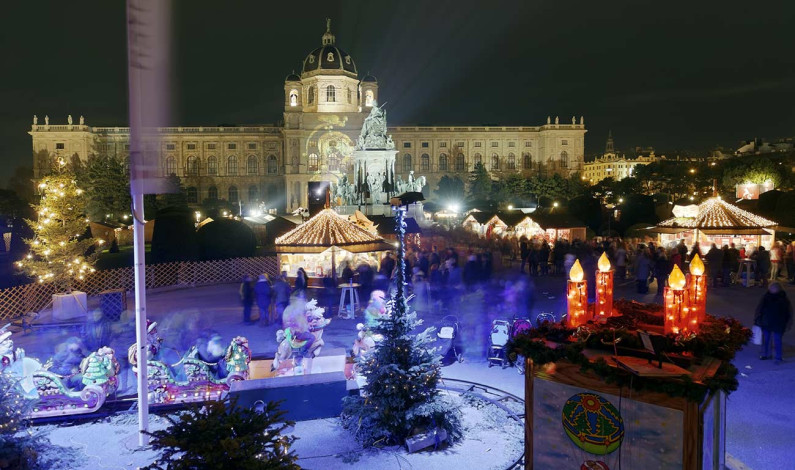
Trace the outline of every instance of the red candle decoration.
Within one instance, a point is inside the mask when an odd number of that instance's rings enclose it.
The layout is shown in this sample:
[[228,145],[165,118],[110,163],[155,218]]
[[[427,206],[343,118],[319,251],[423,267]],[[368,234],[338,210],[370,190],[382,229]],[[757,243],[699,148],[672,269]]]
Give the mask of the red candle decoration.
[[698,326],[705,320],[706,311],[707,280],[705,274],[705,266],[697,253],[690,262],[690,281],[688,284],[688,290],[690,298],[690,309],[692,315],[691,322],[691,330],[696,331]]
[[684,275],[677,265],[675,265],[668,279],[668,285],[664,290],[664,313],[665,317],[664,330],[666,334],[672,333],[677,335],[687,333],[693,331],[690,321],[691,317],[689,297],[686,293],[686,279]]
[[605,253],[603,252],[597,263],[598,269],[596,273],[596,299],[594,317],[597,319],[609,317],[613,315],[613,286],[614,278],[610,263]]
[[568,324],[569,328],[575,328],[588,322],[587,313],[587,283],[584,279],[584,273],[578,259],[576,260],[570,271],[570,279],[567,284]]

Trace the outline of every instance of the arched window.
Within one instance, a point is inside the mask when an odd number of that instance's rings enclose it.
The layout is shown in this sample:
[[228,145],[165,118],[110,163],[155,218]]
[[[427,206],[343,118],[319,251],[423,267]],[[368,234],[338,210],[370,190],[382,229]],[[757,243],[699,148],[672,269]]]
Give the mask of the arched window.
[[515,170],[516,168],[516,161],[515,156],[513,153],[509,153],[507,160],[507,169],[510,170]]
[[523,153],[523,168],[527,170],[531,169],[532,165],[532,159],[531,154],[527,153]]
[[238,190],[236,186],[230,186],[228,190],[228,199],[230,203],[237,204],[239,199],[238,192]]
[[207,160],[207,174],[210,175],[217,175],[218,171],[218,162],[216,157],[214,156],[210,156]]
[[213,200],[217,200],[218,198],[218,190],[216,186],[210,186],[208,189],[208,199]]
[[176,161],[174,157],[170,156],[166,158],[165,165],[165,175],[167,176],[176,175]]
[[[269,155],[267,161],[267,173],[272,175],[277,174],[278,174],[278,163],[277,158],[273,155]],[[297,157],[293,158],[297,161]]]
[[295,155],[291,157],[291,162],[292,172],[294,173],[298,173],[300,168],[300,161],[299,156]]
[[560,155],[560,167],[563,168],[568,168],[568,154],[566,151],[562,151]]
[[198,192],[196,187],[189,187],[187,188],[186,189],[186,197],[187,203],[192,204],[197,204],[198,202]]
[[194,156],[190,156],[187,159],[186,172],[188,176],[197,176],[199,171],[198,159]]
[[319,163],[319,159],[317,154],[313,153],[308,156],[308,166],[307,171],[318,171]]
[[328,85],[326,88],[326,101],[329,102],[335,102],[336,100],[336,88],[332,85]]
[[448,171],[448,158],[446,154],[442,153],[439,157],[439,161],[438,170],[441,171]]
[[227,162],[227,175],[232,176],[237,176],[238,172],[238,164],[236,156],[229,156]]
[[339,171],[340,165],[340,161],[338,152],[331,152],[327,157],[328,172],[335,172]]
[[492,170],[499,170],[499,157],[495,152],[492,156],[491,162],[491,166]]
[[455,165],[455,171],[458,172],[462,172],[466,170],[466,166],[464,154],[460,153],[456,156]]
[[405,154],[403,158],[403,170],[404,172],[408,172],[412,170],[413,169],[412,164],[412,158],[411,154]]
[[428,154],[422,154],[421,159],[421,163],[420,167],[421,171],[429,171],[430,167],[430,159]]
[[257,157],[253,155],[250,155],[247,160],[247,174],[251,175],[255,175],[259,172],[258,171]]
[[482,155],[478,153],[476,153],[474,157],[473,166],[477,166],[479,164],[483,165],[482,164]]
[[372,90],[367,90],[365,96],[365,103],[366,107],[371,107],[373,104],[374,99],[374,95]]
[[311,104],[314,102],[314,97],[315,93],[314,90],[314,86],[310,86],[308,90],[308,103]]
[[289,100],[290,106],[294,107],[297,106],[297,101],[298,95],[297,90],[291,90],[289,96]]
[[255,185],[250,185],[248,189],[248,202],[253,202],[258,200],[259,198],[259,190],[257,186]]

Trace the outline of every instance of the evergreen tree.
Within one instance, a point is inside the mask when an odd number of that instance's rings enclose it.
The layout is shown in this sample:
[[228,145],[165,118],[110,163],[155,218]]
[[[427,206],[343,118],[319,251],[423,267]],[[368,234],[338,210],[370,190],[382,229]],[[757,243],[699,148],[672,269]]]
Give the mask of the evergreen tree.
[[477,162],[474,167],[469,176],[469,183],[468,198],[474,202],[481,203],[489,200],[493,185],[491,177],[488,171],[481,162]]
[[90,156],[82,170],[78,175],[78,181],[92,197],[87,203],[87,213],[90,219],[96,221],[117,221],[122,220],[123,216],[131,212],[130,180],[128,170],[123,160],[102,152]]
[[95,242],[94,238],[80,236],[86,232],[88,221],[85,214],[87,195],[77,184],[73,175],[62,159],[55,166],[56,171],[42,179],[38,187],[41,195],[40,204],[33,205],[38,221],[26,219],[34,234],[33,238],[25,240],[31,251],[22,261],[17,262],[17,266],[40,283],[54,283],[58,292],[71,292],[74,280],[82,280],[87,273],[94,271],[93,265],[97,254],[87,254]]
[[373,351],[357,359],[357,369],[366,379],[361,395],[343,398],[343,425],[354,432],[355,436],[362,444],[369,446],[379,442],[402,444],[406,438],[417,432],[442,428],[447,431],[449,441],[454,442],[461,437],[461,415],[459,410],[438,391],[437,386],[441,376],[440,355],[432,345],[434,328],[429,328],[417,334],[411,334],[422,322],[414,312],[410,311],[405,296],[405,237],[404,207],[400,207],[396,217],[396,230],[398,234],[398,268],[396,272],[396,289],[393,297],[387,304],[388,317],[381,320],[373,331],[384,336]]

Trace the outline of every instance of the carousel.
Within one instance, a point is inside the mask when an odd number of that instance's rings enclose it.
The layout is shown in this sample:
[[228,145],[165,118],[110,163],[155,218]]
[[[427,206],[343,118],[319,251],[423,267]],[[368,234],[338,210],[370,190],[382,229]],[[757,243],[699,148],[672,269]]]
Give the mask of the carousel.
[[697,205],[675,206],[673,210],[674,217],[666,220],[649,229],[650,232],[658,234],[660,244],[667,246],[683,241],[690,247],[696,242],[706,251],[713,242],[719,247],[733,243],[737,246],[764,246],[767,250],[773,246],[777,223],[746,211],[724,201],[719,197],[712,197]]
[[309,278],[321,278],[330,273],[335,278],[347,262],[353,268],[363,263],[377,267],[383,252],[393,250],[394,246],[386,242],[383,238],[348,220],[331,209],[325,209],[306,222],[276,239],[275,248],[278,255],[281,271],[286,271],[290,277],[294,276],[299,268],[304,268]]

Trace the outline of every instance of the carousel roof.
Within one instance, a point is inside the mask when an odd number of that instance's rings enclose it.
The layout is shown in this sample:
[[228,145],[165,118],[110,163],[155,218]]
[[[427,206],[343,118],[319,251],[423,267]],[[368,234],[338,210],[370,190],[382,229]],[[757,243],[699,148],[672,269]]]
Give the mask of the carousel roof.
[[381,237],[374,234],[341,216],[331,209],[325,209],[306,222],[281,236],[275,239],[275,248],[277,252],[286,253],[321,253],[331,247],[338,247],[356,253],[388,250],[394,248]]
[[667,232],[673,229],[679,229],[688,230],[697,229],[708,232],[719,233],[741,233],[762,232],[764,228],[774,228],[777,223],[744,210],[738,207],[728,203],[717,197],[713,197],[699,204],[694,212],[686,216],[674,217],[659,223],[656,228]]

